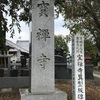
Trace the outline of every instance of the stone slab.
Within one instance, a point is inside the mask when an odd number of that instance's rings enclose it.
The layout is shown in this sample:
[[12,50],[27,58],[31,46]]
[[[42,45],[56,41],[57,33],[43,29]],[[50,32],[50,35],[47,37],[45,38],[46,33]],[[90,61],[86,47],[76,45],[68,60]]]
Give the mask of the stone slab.
[[4,88],[0,90],[1,93],[12,92],[12,88]]
[[94,77],[94,81],[96,85],[100,85],[100,75],[98,74],[93,73]]
[[95,77],[100,78],[100,75],[98,74],[93,73],[94,78]]
[[31,61],[31,76],[30,87],[30,91],[33,93],[43,93],[52,92],[56,91],[54,89],[55,86],[54,83],[54,0],[32,0],[32,26],[31,43],[31,55],[30,53]]
[[94,76],[94,81],[96,85],[100,85],[100,77],[98,77]]
[[58,89],[57,90],[56,88],[54,93],[40,94],[33,94],[28,91],[28,89],[20,89],[21,100],[67,100],[67,94],[64,92]]

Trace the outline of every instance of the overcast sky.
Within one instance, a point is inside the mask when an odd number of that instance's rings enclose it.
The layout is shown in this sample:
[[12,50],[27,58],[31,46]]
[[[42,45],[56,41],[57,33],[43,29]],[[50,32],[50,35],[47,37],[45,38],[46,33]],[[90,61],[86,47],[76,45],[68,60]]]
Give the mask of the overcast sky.
[[[12,41],[12,42],[16,43],[16,41],[20,39],[21,40],[29,40],[29,36],[30,38],[29,33],[29,29],[28,25],[23,22],[20,22],[21,26],[22,33],[21,31],[20,35],[17,31],[17,29],[15,29],[16,31],[15,30],[15,34],[13,38],[14,39],[10,38],[10,33],[7,33],[6,37],[7,39]],[[60,16],[59,18],[54,20],[55,27],[54,28],[54,34],[59,35],[60,34],[64,35],[64,36],[69,34],[69,30],[63,27],[62,27],[64,23],[63,20],[64,19]]]
[[[13,38],[14,39],[10,38],[10,33],[7,33],[6,35],[6,39],[7,39],[15,43],[16,43],[17,40],[29,40],[30,38],[29,29],[28,25],[23,22],[19,23],[21,24],[21,30],[22,30],[20,34],[19,34],[16,29],[15,33],[16,32]],[[69,34],[69,30],[66,28],[62,27],[64,23],[62,16],[58,17],[60,18],[54,20],[55,27],[54,28],[54,34],[57,35],[61,34],[64,35],[64,36]],[[70,48],[70,43],[69,45],[69,50]]]

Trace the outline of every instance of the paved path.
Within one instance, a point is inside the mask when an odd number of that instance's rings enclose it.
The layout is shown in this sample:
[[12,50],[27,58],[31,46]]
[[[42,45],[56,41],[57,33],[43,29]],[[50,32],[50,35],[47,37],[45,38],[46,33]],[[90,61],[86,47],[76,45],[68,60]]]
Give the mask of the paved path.
[[100,75],[98,74],[94,74],[93,72],[93,74],[95,77],[100,78]]

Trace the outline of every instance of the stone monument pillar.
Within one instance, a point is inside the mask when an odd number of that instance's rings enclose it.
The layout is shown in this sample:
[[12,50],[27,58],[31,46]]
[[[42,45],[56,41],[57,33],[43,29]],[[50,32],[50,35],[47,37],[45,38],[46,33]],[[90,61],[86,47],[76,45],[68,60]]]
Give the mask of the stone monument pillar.
[[31,0],[33,1],[32,4],[32,39],[31,56],[31,92],[36,93],[41,93],[54,92],[54,0]]
[[20,90],[21,98],[21,100],[67,100],[67,94],[57,89],[55,89],[54,68],[54,33],[54,0],[32,0],[32,26],[31,43],[31,72],[30,89],[28,90]]
[[76,33],[78,34],[74,34],[72,38],[72,89],[73,95],[72,93],[73,97],[73,100],[86,100],[85,95],[85,73],[84,64],[85,66],[84,61],[84,37],[85,36],[81,35],[81,33]]

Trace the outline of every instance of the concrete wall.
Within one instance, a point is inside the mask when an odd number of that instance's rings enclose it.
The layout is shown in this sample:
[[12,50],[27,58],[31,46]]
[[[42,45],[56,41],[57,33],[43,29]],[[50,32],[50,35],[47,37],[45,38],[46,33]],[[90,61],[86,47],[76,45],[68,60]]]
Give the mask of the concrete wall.
[[20,88],[29,87],[29,77],[0,77],[0,88]]

